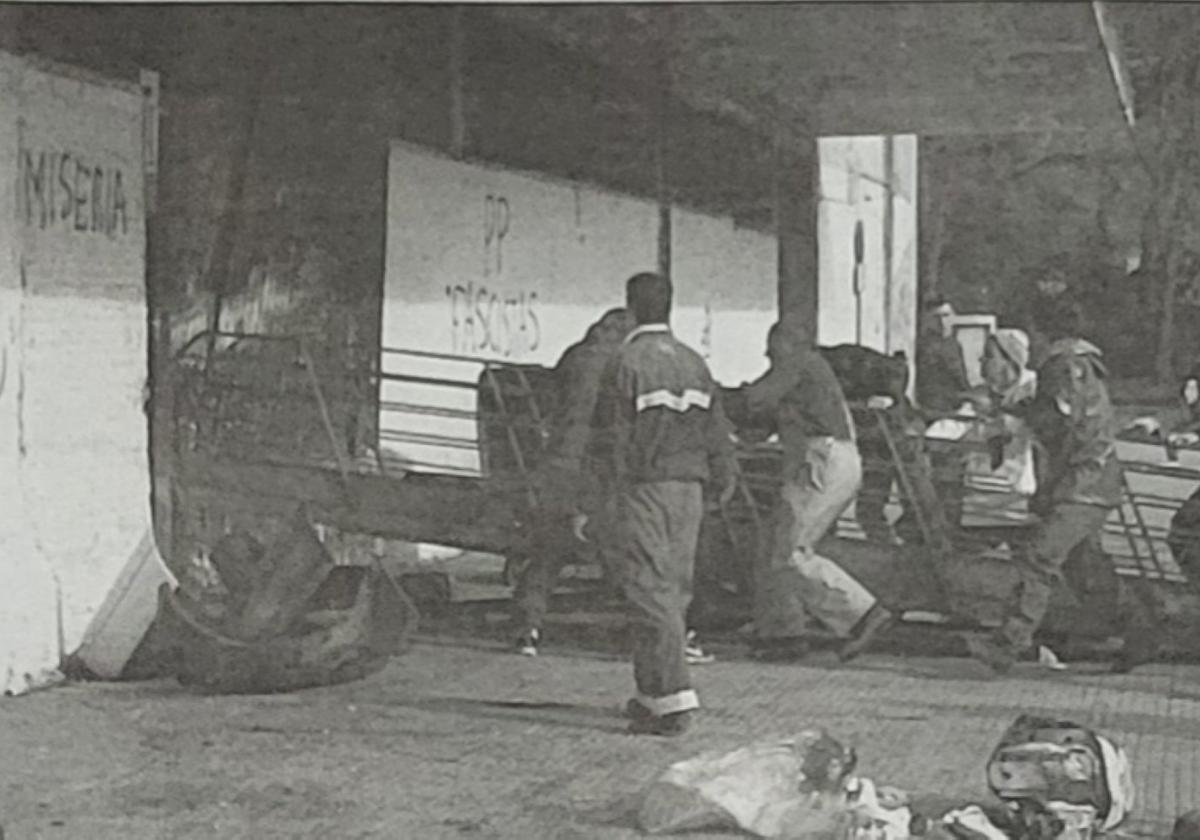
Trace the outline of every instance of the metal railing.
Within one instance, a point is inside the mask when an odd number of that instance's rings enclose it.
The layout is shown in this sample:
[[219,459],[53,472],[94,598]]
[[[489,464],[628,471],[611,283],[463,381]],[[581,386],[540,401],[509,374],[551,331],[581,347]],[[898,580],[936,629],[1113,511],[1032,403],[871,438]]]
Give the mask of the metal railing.
[[[342,398],[329,394],[338,381],[320,373],[317,362],[303,338],[221,332],[195,336],[178,356],[183,359],[200,347],[219,349],[198,360],[189,384],[202,392],[189,417],[186,406],[181,420],[195,436],[206,437],[220,455],[222,430],[237,432],[235,403],[246,398],[293,418],[300,404],[308,405],[308,423],[323,441],[323,451],[283,451],[259,459],[335,466],[345,482],[353,472],[368,471],[400,479],[406,472],[429,472],[479,479],[521,493],[531,510],[541,503],[534,475],[548,445],[546,369],[483,358],[390,348],[383,349],[379,368],[363,377],[376,396],[377,426],[368,455],[351,451],[338,431]],[[1127,462],[1123,502],[1104,525],[1104,548],[1123,574],[1170,581],[1185,579],[1167,544],[1169,518],[1180,507],[1181,497],[1134,486],[1147,476],[1200,483],[1200,471],[1175,466]],[[951,523],[948,534],[952,550],[964,554],[985,551],[1028,537],[1033,520],[1020,498],[1000,478],[969,472],[963,480],[963,521],[982,522],[979,527]],[[866,459],[864,469],[892,471],[883,499],[870,496],[878,491],[863,487],[857,507],[874,500],[891,512],[909,512],[911,537],[933,545],[939,536],[917,484],[922,480],[938,484],[936,476],[920,474],[897,432],[886,423],[881,410],[874,409],[888,456],[883,461]],[[731,535],[748,526],[761,534],[771,519],[780,483],[780,451],[774,444],[739,447],[739,490],[734,502],[720,513]],[[229,372],[245,360],[257,361],[256,344],[284,348],[292,376],[260,375],[243,382]],[[838,535],[852,539],[869,539],[853,508],[838,523]],[[253,428],[247,442],[224,453],[227,457],[243,457],[271,432]],[[966,456],[986,449],[982,442],[939,442],[943,447]],[[354,396],[371,404],[369,393]]]

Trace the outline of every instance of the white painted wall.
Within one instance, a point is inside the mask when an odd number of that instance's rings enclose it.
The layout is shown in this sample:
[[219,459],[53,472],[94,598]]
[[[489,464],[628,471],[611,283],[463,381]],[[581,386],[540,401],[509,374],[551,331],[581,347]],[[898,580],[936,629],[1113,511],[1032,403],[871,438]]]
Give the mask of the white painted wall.
[[0,191],[0,683],[5,691],[22,691],[81,644],[95,614],[150,529],[147,415],[142,411],[147,373],[141,98],[137,91],[33,68],[15,57],[0,54],[0,166],[11,188]]
[[[656,269],[659,217],[656,203],[574,183],[455,160],[398,142],[390,149],[381,367],[385,373],[434,376],[475,383],[480,365],[390,352],[396,349],[551,365],[607,309],[623,304],[625,280],[636,272]],[[762,372],[765,333],[775,314],[776,250],[774,237],[735,227],[731,221],[679,210],[673,213],[672,271],[677,295],[673,325],[679,337],[706,355],[718,379],[736,383]],[[470,443],[476,436],[473,417],[419,416],[396,408],[401,403],[432,405],[469,415],[475,408],[473,391],[385,381],[381,391],[381,445],[385,455],[411,467],[474,474],[481,468],[476,450],[437,443],[398,442],[396,434],[439,435]]]
[[[819,253],[818,342],[826,346],[857,342],[883,352],[906,351],[911,362],[915,354],[917,303],[917,139],[913,134],[890,137],[824,137],[818,143],[820,165],[818,219]],[[862,223],[864,252],[858,279],[861,296],[861,312],[855,292],[854,230]],[[891,143],[891,167],[886,150]],[[889,248],[889,203],[891,212]]]
[[734,226],[732,219],[705,215],[676,208],[672,214],[672,276],[676,297],[675,331],[680,338],[703,353],[718,381],[734,385],[753,379],[766,370],[765,343],[767,330],[777,317],[778,252],[776,236]]

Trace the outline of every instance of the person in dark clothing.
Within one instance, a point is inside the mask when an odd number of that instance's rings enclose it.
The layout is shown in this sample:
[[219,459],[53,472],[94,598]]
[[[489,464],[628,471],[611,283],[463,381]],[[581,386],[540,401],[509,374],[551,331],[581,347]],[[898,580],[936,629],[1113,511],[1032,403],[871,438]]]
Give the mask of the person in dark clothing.
[[802,650],[806,616],[810,614],[844,640],[840,653],[844,661],[857,656],[877,632],[890,622],[891,615],[865,587],[830,560],[816,553],[816,546],[854,499],[863,476],[854,425],[841,387],[829,363],[820,355],[807,329],[780,323],[770,328],[767,353],[772,365],[765,375],[745,388],[745,397],[751,414],[774,416],[782,450],[782,480],[772,551],[757,562],[755,570],[755,624],[758,648],[772,657],[777,650]]
[[1200,441],[1200,365],[1195,365],[1184,378],[1179,391],[1179,410],[1167,433],[1167,442],[1171,447],[1194,445]]
[[[1183,504],[1170,521],[1167,542],[1174,559],[1184,574],[1193,591],[1200,593],[1200,487]],[[1200,440],[1200,365],[1196,365],[1185,377],[1180,388],[1180,409],[1177,416],[1173,418],[1165,437],[1169,447],[1196,445]]]
[[[858,436],[858,447],[863,463],[862,486],[855,501],[855,517],[868,539],[892,546],[896,536],[884,512],[894,483],[900,488],[900,502],[906,511],[914,501],[921,507],[925,526],[933,541],[940,544],[948,541],[941,505],[931,481],[931,472],[923,443],[924,422],[906,394],[910,368],[902,350],[890,356],[857,344],[821,348],[821,355],[829,362],[843,389]],[[902,521],[913,525],[903,533],[906,542],[925,543],[912,515]],[[904,468],[906,481],[898,473],[897,457]]]
[[1099,349],[1083,339],[1067,338],[1052,343],[1039,373],[1035,395],[1026,416],[1044,456],[1039,463],[1038,488],[1029,508],[1041,518],[1030,547],[1020,558],[1020,582],[1008,606],[1002,626],[991,637],[971,636],[966,639],[972,655],[1000,674],[1007,671],[1021,654],[1029,650],[1048,609],[1053,588],[1070,565],[1083,566],[1106,573],[1125,613],[1125,644],[1115,670],[1127,670],[1152,655],[1153,621],[1146,606],[1123,586],[1101,550],[1100,539],[1106,518],[1122,499],[1122,473],[1115,446],[1115,417],[1105,382],[1107,375]]
[[636,696],[625,707],[634,734],[679,735],[700,703],[691,681],[685,656],[686,614],[690,602],[697,540],[704,509],[704,490],[707,485],[722,505],[733,495],[735,474],[731,428],[722,411],[718,391],[707,366],[698,353],[675,339],[668,328],[672,297],[671,283],[660,275],[647,273],[633,276],[626,285],[627,306],[639,325],[629,334],[604,375],[593,423],[592,448],[601,475],[598,490],[614,499],[621,560],[620,581],[631,612]]
[[953,333],[952,321],[955,311],[949,302],[939,299],[935,299],[926,303],[916,354],[916,401],[921,408],[935,418],[954,415],[961,405],[970,387],[961,346]]
[[[915,394],[918,406],[927,423],[957,414],[966,399],[970,386],[961,346],[954,336],[952,322],[955,312],[949,303],[941,299],[934,299],[926,303],[917,347]],[[925,444],[933,475],[933,482],[944,507],[944,518],[949,527],[955,529],[961,526],[965,488],[965,453],[957,443],[929,438]],[[916,534],[917,529],[909,512],[897,524],[897,532]]]
[[603,374],[635,322],[626,309],[612,309],[591,326],[582,340],[564,351],[553,371],[553,392],[557,398],[549,413],[549,435],[545,458],[538,472],[539,498],[542,515],[535,524],[534,549],[518,577],[514,594],[515,621],[518,628],[517,649],[525,655],[537,655],[550,596],[564,563],[593,546],[606,568],[612,551],[603,503],[588,511],[590,526],[586,535],[581,521],[574,521],[575,500],[584,494],[587,473],[585,457],[597,396]]

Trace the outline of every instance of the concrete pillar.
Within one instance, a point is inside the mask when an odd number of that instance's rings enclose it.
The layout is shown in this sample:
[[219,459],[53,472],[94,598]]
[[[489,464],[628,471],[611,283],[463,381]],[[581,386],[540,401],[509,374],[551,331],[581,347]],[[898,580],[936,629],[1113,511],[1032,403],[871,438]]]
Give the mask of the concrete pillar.
[[918,174],[918,307],[923,301],[938,297],[941,293],[940,270],[941,256],[945,239],[947,178],[951,172],[944,164],[945,145],[933,138],[921,137],[919,141]]
[[794,142],[779,142],[776,147],[775,178],[776,227],[778,242],[778,305],[780,316],[809,329],[815,335],[817,324],[818,286],[818,240],[817,221],[818,177],[817,145],[814,137],[801,144]]

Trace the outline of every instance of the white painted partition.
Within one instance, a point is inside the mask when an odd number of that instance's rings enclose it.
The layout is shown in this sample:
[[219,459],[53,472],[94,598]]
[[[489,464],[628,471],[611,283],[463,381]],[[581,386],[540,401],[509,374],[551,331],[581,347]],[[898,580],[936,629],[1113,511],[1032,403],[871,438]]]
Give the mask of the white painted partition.
[[[105,83],[0,53],[0,158],[8,187],[0,192],[0,687],[15,694],[37,684],[84,641],[102,604],[109,599],[108,618],[114,613],[110,592],[132,562],[139,564],[152,540],[147,418],[143,409],[148,365],[142,141],[142,98],[136,87]],[[155,551],[156,570],[150,579],[166,579]],[[127,650],[141,638],[137,628],[131,628]]]
[[734,386],[758,376],[766,370],[765,346],[767,330],[777,317],[778,238],[755,230],[737,227],[731,219],[675,209],[672,214],[672,278],[676,291],[675,331],[680,338],[704,354],[717,381]]
[[[395,350],[551,365],[606,310],[623,304],[624,282],[636,272],[655,270],[658,263],[659,212],[656,203],[576,183],[454,160],[398,141],[390,149],[381,367],[386,376],[419,376],[474,383],[482,365]],[[672,272],[677,296],[673,325],[679,337],[707,356],[717,378],[735,384],[762,372],[766,328],[775,319],[776,238],[734,226],[733,221],[675,209],[672,219]],[[380,445],[386,459],[409,469],[477,475],[481,468],[478,452],[461,442],[475,439],[474,394],[467,389],[384,378],[380,396]],[[441,415],[413,413],[411,405],[441,408]]]

